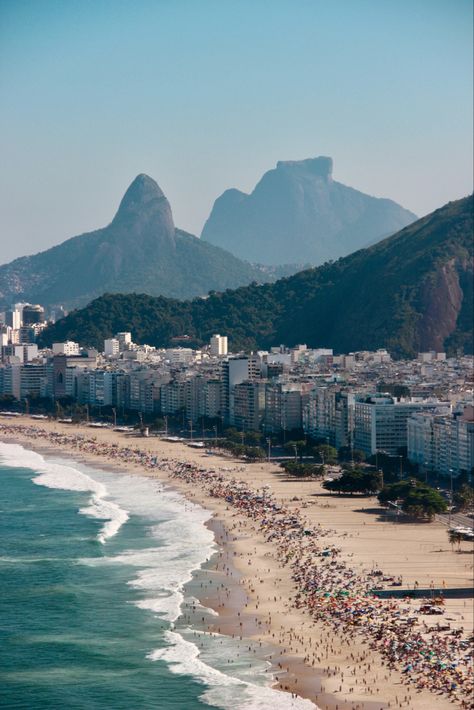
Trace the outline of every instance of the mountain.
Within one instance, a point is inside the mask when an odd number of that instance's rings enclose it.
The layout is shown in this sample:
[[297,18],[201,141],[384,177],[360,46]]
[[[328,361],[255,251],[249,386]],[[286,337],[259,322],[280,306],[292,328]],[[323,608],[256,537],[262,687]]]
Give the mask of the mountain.
[[22,257],[0,267],[0,305],[8,306],[14,301],[28,301],[45,305],[64,305],[68,308],[83,305],[105,292],[144,292],[154,295],[164,294],[170,297],[185,298],[207,294],[210,289],[223,290],[252,282],[273,280],[275,275],[270,269],[255,267],[216,247],[180,230],[175,228],[169,202],[155,181],[143,173],[135,179],[126,192],[112,221],[107,227],[69,239],[59,245],[33,256]]
[[250,195],[235,189],[226,190],[216,201],[200,236],[203,240],[226,249],[240,258],[264,264],[281,264],[295,261],[315,265],[343,256],[396,232],[415,220],[417,216],[390,200],[372,197],[333,180],[332,176],[333,162],[328,156],[298,161],[279,161],[276,167],[265,174]]
[[448,204],[378,244],[317,268],[310,269],[271,284],[253,285],[222,293],[211,294],[209,298],[183,302],[163,298],[155,299],[145,296],[106,295],[45,330],[44,343],[71,339],[102,348],[102,340],[118,331],[131,331],[138,342],[160,346],[167,345],[173,336],[190,335],[197,344],[207,342],[211,334],[217,332],[228,335],[232,350],[265,348],[281,343],[291,345],[305,343],[312,347],[331,347],[337,352],[386,347],[396,356],[412,356],[421,350],[473,352],[473,205],[472,196]]

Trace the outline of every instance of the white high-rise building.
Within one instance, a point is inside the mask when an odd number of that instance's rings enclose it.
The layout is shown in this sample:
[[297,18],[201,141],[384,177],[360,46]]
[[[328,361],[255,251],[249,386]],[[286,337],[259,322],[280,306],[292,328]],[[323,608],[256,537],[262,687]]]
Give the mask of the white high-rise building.
[[393,456],[399,455],[401,449],[407,448],[408,420],[415,412],[432,411],[443,404],[436,400],[396,399],[388,395],[378,394],[365,396],[356,396],[354,407],[354,446],[368,455],[374,455],[379,450]]
[[265,409],[265,383],[261,381],[245,381],[235,385],[232,395],[232,408],[231,412],[230,423],[242,431],[258,431],[263,420]]
[[182,363],[186,363],[188,364],[192,362],[194,355],[194,351],[190,348],[170,348],[165,351],[165,358],[171,363],[175,364]]
[[210,354],[213,356],[226,356],[228,352],[228,340],[227,336],[222,336],[218,334],[214,334],[210,340]]
[[11,330],[12,330],[10,326],[1,326],[0,329],[0,347],[7,346],[11,341]]
[[6,325],[9,326],[14,330],[19,330],[22,324],[22,312],[23,311],[16,307],[6,312]]
[[302,383],[280,383],[267,383],[265,390],[265,431],[268,433],[273,432],[288,431],[301,428],[302,424],[302,406],[304,386]]
[[306,433],[316,439],[325,439],[331,446],[334,442],[335,432],[335,416],[336,406],[335,391],[333,388],[325,386],[318,386],[310,391],[308,401],[304,408],[303,417],[303,427]]
[[463,409],[452,414],[446,408],[440,408],[433,412],[414,413],[407,421],[408,439],[407,447],[409,460],[419,465],[422,470],[437,472],[447,476],[451,473],[456,476],[463,472],[471,476],[474,468],[474,408],[468,404]]
[[221,406],[222,416],[225,422],[233,424],[234,396],[235,386],[248,380],[252,381],[260,378],[260,361],[258,357],[254,356],[241,356],[222,361],[221,394]]
[[104,352],[105,356],[114,356],[119,354],[120,350],[120,344],[118,338],[113,338],[109,339],[104,339]]
[[72,356],[80,354],[80,348],[79,344],[73,341],[68,341],[60,343],[53,343],[52,350],[54,355],[59,355]]
[[114,337],[118,340],[119,344],[119,348],[120,352],[130,349],[132,343],[131,334],[130,332],[117,332]]

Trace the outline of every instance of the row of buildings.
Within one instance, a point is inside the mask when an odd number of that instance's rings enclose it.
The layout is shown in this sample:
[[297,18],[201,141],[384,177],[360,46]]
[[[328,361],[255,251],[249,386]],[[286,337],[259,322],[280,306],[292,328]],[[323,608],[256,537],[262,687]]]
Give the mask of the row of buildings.
[[348,447],[361,450],[368,456],[381,452],[394,456],[408,452],[409,459],[428,470],[458,474],[472,469],[474,457],[474,424],[472,410],[472,357],[447,358],[443,353],[422,353],[413,361],[393,361],[386,350],[335,355],[329,348],[310,349],[303,345],[290,348],[279,346],[264,352],[228,355],[226,336],[214,335],[207,346],[199,350],[183,347],[161,349],[133,344],[131,333],[122,332],[105,341],[103,352],[82,348],[75,342],[55,343],[51,349],[39,351],[35,343],[3,343],[0,370],[0,396],[30,401],[34,398],[71,401],[96,407],[112,406],[118,415],[126,410],[164,417],[175,416],[185,427],[201,425],[233,426],[242,431],[260,431],[267,435],[303,430],[305,434],[339,448]]

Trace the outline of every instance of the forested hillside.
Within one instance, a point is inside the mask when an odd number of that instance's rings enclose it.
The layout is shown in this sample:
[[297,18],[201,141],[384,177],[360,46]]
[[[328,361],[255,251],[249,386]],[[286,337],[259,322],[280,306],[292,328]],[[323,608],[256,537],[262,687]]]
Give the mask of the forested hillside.
[[473,286],[472,196],[448,204],[378,244],[318,268],[310,269],[271,284],[252,285],[184,302],[141,295],[106,295],[49,328],[44,335],[44,343],[71,339],[102,348],[102,340],[121,330],[131,330],[135,341],[159,346],[167,345],[173,336],[190,335],[195,344],[206,343],[213,332],[229,335],[231,350],[264,348],[281,343],[332,347],[336,352],[387,347],[397,356],[409,356],[426,349],[472,352]]

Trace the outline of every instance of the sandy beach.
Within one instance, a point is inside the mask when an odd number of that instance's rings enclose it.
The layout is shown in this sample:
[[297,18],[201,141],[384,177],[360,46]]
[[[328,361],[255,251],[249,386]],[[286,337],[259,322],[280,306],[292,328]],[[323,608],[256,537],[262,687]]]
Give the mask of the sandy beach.
[[[237,508],[224,498],[209,494],[209,486],[202,486],[187,476],[178,477],[170,472],[176,462],[217,472],[224,485],[233,479],[242,480],[253,491],[262,491],[286,511],[293,512],[308,530],[315,529],[325,548],[337,550],[337,564],[361,576],[402,578],[403,588],[430,588],[440,590],[471,586],[473,574],[472,544],[463,541],[459,552],[451,550],[444,524],[399,522],[387,517],[372,498],[329,496],[317,482],[289,479],[280,468],[269,462],[249,464],[222,455],[207,455],[203,450],[190,448],[182,443],[169,443],[154,437],[141,438],[114,431],[23,418],[19,421],[0,420],[0,439],[20,441],[31,448],[54,447],[54,433],[94,440],[94,446],[80,448],[56,443],[64,453],[102,467],[106,466],[156,477],[214,513],[214,520],[210,523],[220,547],[215,569],[226,582],[204,590],[201,601],[220,613],[211,630],[252,639],[275,649],[272,658],[275,686],[309,699],[322,709],[335,710],[352,708],[362,710],[403,707],[423,710],[470,706],[462,692],[434,692],[409,684],[402,668],[388,661],[371,635],[342,622],[336,625],[310,612],[301,595],[302,579],[291,560],[282,559],[282,540],[270,538],[265,523]],[[445,599],[443,616],[429,617],[418,614],[417,625],[423,624],[423,634],[440,620],[461,638],[472,633],[473,621],[472,599]],[[157,459],[152,469],[125,458],[119,452],[127,447]],[[402,604],[416,611],[421,604],[414,600]],[[45,434],[32,437],[30,427]],[[110,456],[111,446],[118,455]]]

